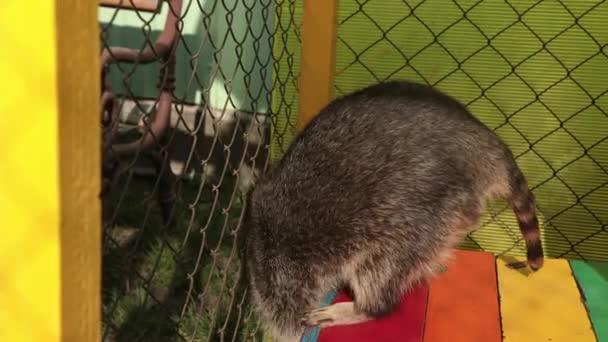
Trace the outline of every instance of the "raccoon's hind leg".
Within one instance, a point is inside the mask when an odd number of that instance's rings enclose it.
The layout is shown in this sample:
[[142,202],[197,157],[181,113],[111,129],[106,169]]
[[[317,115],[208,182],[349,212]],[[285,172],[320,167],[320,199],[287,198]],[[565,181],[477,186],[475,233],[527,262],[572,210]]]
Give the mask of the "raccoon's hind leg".
[[367,257],[365,261],[345,272],[348,279],[348,284],[354,297],[352,302],[337,303],[326,307],[313,310],[306,313],[302,321],[305,325],[316,325],[323,327],[361,323],[370,320],[384,317],[394,311],[400,303],[404,291],[417,281],[422,279],[426,274],[431,272],[430,267],[422,266],[406,267],[407,263],[395,259],[396,253],[385,252],[386,254]]

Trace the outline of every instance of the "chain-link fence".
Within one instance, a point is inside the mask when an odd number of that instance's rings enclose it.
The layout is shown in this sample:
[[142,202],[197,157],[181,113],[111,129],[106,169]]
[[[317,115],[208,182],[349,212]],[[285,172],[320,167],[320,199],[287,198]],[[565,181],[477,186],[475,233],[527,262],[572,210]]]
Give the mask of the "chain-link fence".
[[[415,80],[435,86],[460,100],[478,117],[497,132],[513,150],[537,198],[546,252],[549,256],[597,260],[608,260],[608,82],[608,2],[580,0],[567,1],[463,0],[342,0],[339,4],[339,19],[335,89],[339,95],[369,83],[396,78]],[[481,230],[471,235],[465,246],[499,253],[525,254],[525,250],[514,217],[503,203],[499,203],[484,217]]]
[[[287,147],[294,133],[297,113],[302,0],[101,0],[107,7],[100,7],[103,79],[104,167],[103,341],[158,341],[261,340],[262,333],[246,302],[237,245],[242,214],[241,195]],[[335,87],[338,95],[377,81],[398,78],[416,80],[436,86],[465,103],[475,115],[499,133],[514,151],[538,199],[547,254],[556,257],[608,260],[608,140],[608,85],[608,5],[605,1],[421,0],[343,0],[339,2],[339,17]],[[482,229],[471,236],[465,246],[500,253],[524,254],[518,227],[511,212],[499,202],[483,220]]]
[[297,108],[297,88],[301,5],[292,0],[121,0],[103,0],[99,12],[102,48],[104,149],[103,174],[104,229],[103,260],[103,341],[223,341],[261,340],[262,333],[247,305],[237,247],[242,212],[241,195],[268,165],[271,158],[279,156],[293,135]]

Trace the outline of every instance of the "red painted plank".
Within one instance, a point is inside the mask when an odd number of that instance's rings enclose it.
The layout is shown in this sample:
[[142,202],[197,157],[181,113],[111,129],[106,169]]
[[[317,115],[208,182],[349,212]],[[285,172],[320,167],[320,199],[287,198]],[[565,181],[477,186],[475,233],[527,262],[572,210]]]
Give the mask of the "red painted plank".
[[498,342],[502,341],[500,322],[499,299],[497,287],[495,259],[491,253],[458,250],[453,261],[447,265],[447,271],[441,274],[431,283],[429,297],[424,339],[425,342],[469,342],[473,341]]
[[[321,330],[319,337],[318,342],[336,342],[340,341],[357,342],[369,341],[384,342],[421,342],[422,338],[428,293],[428,288],[425,286],[419,286],[404,294],[400,306],[393,312],[384,318],[353,325],[330,327]],[[346,293],[340,293],[336,298],[333,303],[352,301]]]

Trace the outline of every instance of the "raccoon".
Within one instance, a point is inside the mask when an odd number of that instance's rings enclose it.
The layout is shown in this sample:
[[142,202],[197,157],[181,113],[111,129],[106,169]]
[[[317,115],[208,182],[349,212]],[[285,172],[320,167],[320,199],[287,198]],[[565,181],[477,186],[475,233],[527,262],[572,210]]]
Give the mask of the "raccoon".
[[[260,318],[277,341],[298,341],[307,325],[324,327],[359,323],[387,315],[398,306],[404,291],[431,278],[448,260],[454,248],[475,229],[488,201],[502,198],[512,206],[527,246],[527,264],[536,271],[543,266],[543,254],[533,196],[522,173],[505,143],[453,98],[431,87],[406,81],[389,81],[369,86],[334,100],[323,109],[294,140],[281,160],[264,175],[247,196],[244,223],[243,257],[252,303]],[[349,289],[354,302],[335,304],[319,309],[322,298],[332,288]]]

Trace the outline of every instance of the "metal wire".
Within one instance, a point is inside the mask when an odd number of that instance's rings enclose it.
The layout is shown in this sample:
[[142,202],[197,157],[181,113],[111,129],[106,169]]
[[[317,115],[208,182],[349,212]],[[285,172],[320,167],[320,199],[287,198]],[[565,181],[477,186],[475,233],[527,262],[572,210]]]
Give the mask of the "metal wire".
[[[608,129],[606,100],[608,89],[582,81],[581,69],[594,70],[600,75],[608,73],[607,41],[604,30],[598,28],[598,19],[608,15],[608,3],[604,1],[572,2],[541,0],[525,3],[506,0],[449,1],[365,0],[342,0],[338,34],[338,61],[336,90],[339,95],[366,84],[396,78],[413,78],[446,91],[463,102],[488,125],[492,126],[514,149],[517,160],[532,178],[531,185],[543,223],[546,248],[549,256],[599,260],[608,260],[607,210],[605,206],[608,181],[607,147]],[[466,246],[500,254],[511,253],[522,254],[524,250],[518,229],[506,205],[497,205],[482,223],[480,232],[470,235]],[[574,109],[567,103],[561,109],[554,99],[564,86],[577,92],[569,97],[578,101],[579,107]],[[554,123],[540,135],[530,128],[544,121]],[[506,48],[505,40],[522,41],[520,47],[510,43],[511,49]],[[564,156],[557,163],[555,156],[563,152]],[[566,52],[559,44],[572,47]],[[517,81],[518,86],[503,90]],[[535,159],[534,165],[524,159]]]
[[[297,47],[299,17],[294,15],[295,1],[208,0],[161,1],[156,11],[153,6],[126,0],[116,6],[103,8],[101,13],[102,69],[104,84],[102,122],[104,126],[104,171],[103,341],[224,341],[261,340],[262,334],[248,305],[237,248],[242,213],[241,196],[270,163],[271,151],[278,156],[286,146],[294,130],[298,69],[293,62]],[[151,75],[161,78],[156,88],[149,84]],[[276,38],[283,40],[283,44],[273,44]],[[141,143],[146,134],[152,138]]]
[[[262,333],[247,303],[237,245],[242,217],[242,195],[275,158],[282,154],[293,137],[297,113],[301,23],[303,0],[168,0],[141,8],[142,1],[122,0],[122,6],[105,7],[100,15],[102,48],[104,153],[103,341],[221,341],[262,340]],[[606,127],[608,90],[583,82],[575,75],[593,62],[600,72],[608,70],[607,38],[589,25],[587,18],[608,16],[607,1],[590,1],[575,8],[563,2],[545,0],[523,3],[504,0],[444,1],[368,0],[341,0],[338,33],[336,91],[340,94],[373,82],[405,77],[452,90],[455,95],[513,145],[514,151],[535,192],[550,256],[607,260],[608,235],[606,208],[608,184],[606,129],[590,138],[577,129],[593,110],[598,127]],[[465,246],[501,254],[523,253],[521,235],[506,205],[498,203],[483,220],[481,231],[470,236]],[[594,52],[579,56],[557,54],[552,47],[574,31]],[[555,25],[544,31],[527,18],[533,12],[547,12],[547,8],[561,11]],[[536,77],[525,70],[540,57],[554,60],[551,78]],[[577,91],[575,105],[557,108],[551,100],[567,84]],[[524,33],[536,42],[517,52],[501,48],[501,39],[520,39]],[[564,159],[556,160],[546,147],[556,136],[569,138]],[[527,122],[536,120],[533,113],[541,111],[556,122],[550,129],[531,131]],[[488,22],[477,14],[488,4],[507,11]],[[453,35],[466,35],[478,43],[454,44]],[[496,67],[493,75],[478,64],[479,60]],[[504,86],[517,82],[518,88],[505,95]],[[443,16],[433,13],[434,9],[448,8]],[[592,169],[594,174],[572,177]],[[139,139],[151,136],[144,145]],[[136,50],[116,49],[117,45]]]

